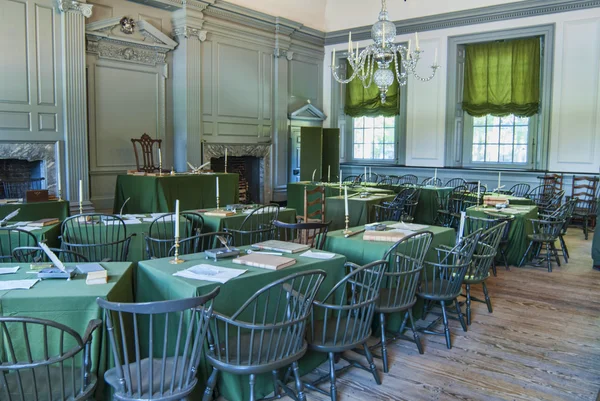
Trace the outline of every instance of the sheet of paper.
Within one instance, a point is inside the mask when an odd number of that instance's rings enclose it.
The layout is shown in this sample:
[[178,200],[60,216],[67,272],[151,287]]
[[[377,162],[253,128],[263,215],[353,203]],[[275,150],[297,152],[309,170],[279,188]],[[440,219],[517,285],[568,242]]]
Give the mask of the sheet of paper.
[[40,279],[30,279],[28,280],[12,280],[0,281],[0,290],[27,289],[25,290],[32,288]]
[[214,266],[207,264],[200,264],[175,273],[172,275],[186,278],[200,280],[225,283],[231,279],[239,276],[246,272],[247,270],[234,269]]
[[401,229],[413,231],[417,231],[425,229],[429,227],[429,226],[420,224],[410,223],[399,222],[388,226],[388,227],[396,229]]
[[20,266],[15,266],[17,267],[10,267],[0,268],[0,275],[5,274],[11,274],[15,273],[19,270]]
[[17,227],[22,230],[30,232],[35,230],[39,230],[43,228],[44,227],[40,227],[22,226]]
[[124,219],[137,219],[146,217],[146,214],[125,214],[121,216]]
[[[136,219],[124,219],[123,221],[125,225],[141,224],[142,223],[140,220]],[[103,224],[109,226],[107,225],[119,224],[118,222],[120,221],[116,220],[102,220]]]
[[77,270],[81,273],[84,274],[97,271],[104,271],[105,269],[98,263],[88,263],[84,264],[80,264],[76,265]]
[[336,255],[333,253],[325,252],[321,252],[309,250],[299,255],[300,256],[318,259],[326,260],[334,258]]
[[151,213],[150,216],[154,219],[155,219],[162,216],[166,214],[169,214],[167,213]]

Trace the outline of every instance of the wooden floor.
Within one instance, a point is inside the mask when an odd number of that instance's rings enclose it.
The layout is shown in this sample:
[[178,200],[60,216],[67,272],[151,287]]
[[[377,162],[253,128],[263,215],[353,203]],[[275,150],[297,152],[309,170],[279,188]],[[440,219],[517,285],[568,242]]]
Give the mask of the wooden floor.
[[[419,355],[413,343],[398,342],[390,346],[392,367],[389,374],[380,373],[383,380],[382,386],[376,385],[371,374],[357,369],[350,370],[338,380],[340,401],[369,400],[562,400],[595,401],[600,387],[600,272],[592,270],[590,251],[592,240],[584,241],[581,230],[570,229],[567,241],[571,254],[571,261],[549,273],[543,268],[511,268],[511,272],[500,269],[497,276],[487,280],[495,312],[489,314],[484,304],[474,303],[473,320],[468,332],[464,333],[457,322],[452,320],[453,349],[447,350],[442,336],[422,336],[426,354]],[[308,392],[308,400],[328,400],[329,398],[314,392]],[[326,373],[327,365],[321,365],[321,372]]]

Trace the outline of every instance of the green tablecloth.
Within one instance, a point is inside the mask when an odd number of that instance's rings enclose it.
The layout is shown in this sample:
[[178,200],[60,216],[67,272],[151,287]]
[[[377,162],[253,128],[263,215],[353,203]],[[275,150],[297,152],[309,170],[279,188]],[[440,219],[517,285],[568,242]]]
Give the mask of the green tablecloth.
[[[232,314],[259,289],[279,278],[298,272],[320,268],[328,273],[319,293],[322,298],[345,274],[343,266],[346,259],[341,254],[330,260],[319,260],[293,255],[298,261],[295,265],[276,271],[237,265],[228,260],[220,261],[218,265],[224,267],[249,270],[246,273],[222,285],[220,293],[214,303],[215,310],[228,315]],[[211,282],[175,277],[173,273],[201,263],[209,263],[202,254],[182,256],[185,262],[179,265],[168,264],[168,259],[159,259],[140,262],[137,271],[137,285],[136,302],[143,302],[186,298],[206,294],[220,284]],[[243,401],[249,399],[248,376],[237,376],[221,373],[218,386],[222,395],[229,401]],[[308,353],[300,362],[301,374],[305,374],[320,365],[326,358],[326,354]],[[255,389],[256,399],[261,398],[273,391],[271,373],[257,377]],[[195,393],[198,398],[203,391],[210,369],[205,360],[201,365],[198,373],[199,381]],[[201,399],[193,397],[189,399]]]
[[415,211],[415,223],[431,225],[435,223],[438,207],[438,195],[445,195],[452,191],[452,187],[432,187],[426,186],[421,188],[421,191],[418,204]]
[[[48,246],[54,248],[60,248],[60,241],[59,237],[61,233],[61,224],[53,224],[30,231],[31,234],[33,234],[38,242],[45,240]],[[2,254],[6,256],[6,250],[2,248]],[[7,235],[6,232],[0,231],[0,235]],[[38,246],[35,244],[27,245],[23,244],[22,246]],[[1,241],[3,246],[4,246],[5,241]],[[14,228],[19,228],[18,226]]]
[[[223,231],[224,228],[239,229],[244,220],[248,215],[240,212],[239,212],[234,216],[222,217],[202,215],[204,219],[204,227],[203,232],[210,232]],[[287,223],[296,223],[296,210],[291,208],[280,208],[278,220]]]
[[130,198],[124,208],[122,213],[149,213],[174,211],[176,199],[180,199],[180,210],[186,210],[199,209],[211,207],[216,207],[216,176],[219,176],[220,206],[239,202],[238,174],[228,173],[218,173],[216,174],[185,174],[173,176],[151,176],[119,175],[117,179],[113,209],[113,213],[118,213],[126,199]]
[[477,217],[487,217],[485,211],[501,214],[514,215],[516,219],[513,221],[509,235],[509,242],[506,248],[506,256],[510,265],[518,265],[527,248],[529,242],[526,236],[533,233],[533,228],[531,223],[527,219],[536,219],[538,211],[537,206],[518,205],[510,207],[507,211],[489,207],[471,207],[467,209],[467,215]]
[[29,203],[9,203],[0,205],[0,219],[17,209],[21,209],[19,213],[14,219],[16,221],[32,221],[47,218],[57,218],[62,221],[69,216],[69,202],[62,200],[64,201],[53,201]]
[[[107,284],[87,286],[83,275],[78,275],[70,281],[56,279],[52,280],[44,280],[37,283],[29,290],[8,290],[0,291],[0,312],[2,316],[24,316],[52,320],[68,326],[83,336],[90,319],[103,318],[101,311],[96,302],[98,296],[112,301],[133,302],[133,272],[132,263],[126,263],[101,263],[108,272],[109,280]],[[93,371],[98,375],[98,386],[96,392],[96,399],[103,399],[105,390],[103,375],[110,363],[107,333],[100,330],[95,333],[92,345],[92,353]],[[22,265],[20,269],[16,274],[0,275],[2,281],[14,280],[33,279],[35,275],[27,274],[28,266]],[[40,348],[33,348],[33,352],[40,356],[43,351],[42,344],[38,343]],[[0,264],[0,267],[14,267],[14,264]],[[36,347],[36,342],[32,340],[32,345]]]
[[[349,261],[361,265],[369,263],[382,258],[388,250],[394,243],[390,242],[363,241],[363,233],[351,237],[345,238],[342,229],[328,233],[324,249],[328,251],[345,255]],[[454,246],[456,234],[454,230],[455,229],[435,226],[429,226],[422,231],[432,231],[434,237],[430,249],[426,256],[426,260],[431,261],[437,261],[437,253],[434,249],[442,245]],[[390,314],[387,318],[386,327],[392,331],[398,330],[402,322],[403,315],[399,314]],[[413,309],[416,318],[420,317],[422,312],[422,303],[420,299]],[[363,230],[363,226],[349,228],[352,231]],[[374,327],[378,321],[374,318]],[[397,222],[385,222],[388,224],[393,224]]]
[[[375,221],[375,209],[373,206],[379,204],[384,201],[390,201],[394,199],[395,195],[375,194],[365,198],[361,198],[357,195],[348,199],[349,215],[349,226],[357,226],[366,224]],[[344,196],[326,197],[325,212],[326,221],[331,221],[330,230],[337,230],[345,227],[345,215]]]
[[[300,182],[288,183],[287,188],[287,206],[290,208],[296,209],[298,215],[304,215],[304,190],[305,186],[309,190],[315,189],[318,186],[325,186],[325,197],[330,197],[343,195],[343,187],[340,192],[339,183],[322,183],[314,184],[307,181],[302,181]],[[351,194],[361,192],[369,192],[375,194],[393,194],[394,190],[379,188],[372,185],[365,186],[356,186],[348,187],[348,193]]]

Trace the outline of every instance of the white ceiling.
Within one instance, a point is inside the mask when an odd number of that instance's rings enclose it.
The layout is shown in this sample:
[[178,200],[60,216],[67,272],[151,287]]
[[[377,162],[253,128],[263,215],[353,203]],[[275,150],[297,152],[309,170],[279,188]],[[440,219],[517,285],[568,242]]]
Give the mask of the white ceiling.
[[[226,0],[229,2],[275,16],[283,17],[326,32],[368,25],[372,25],[377,19],[381,4],[381,0]],[[387,0],[389,15],[391,20],[400,20],[494,5],[515,2],[524,0],[406,0]]]

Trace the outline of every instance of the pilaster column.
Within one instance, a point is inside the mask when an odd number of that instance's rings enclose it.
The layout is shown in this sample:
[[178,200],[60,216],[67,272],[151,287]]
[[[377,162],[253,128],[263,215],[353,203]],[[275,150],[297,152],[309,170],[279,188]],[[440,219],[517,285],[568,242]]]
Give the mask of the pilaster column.
[[72,202],[78,201],[79,179],[83,180],[83,199],[89,202],[89,166],[87,120],[86,68],[85,35],[85,19],[92,15],[92,5],[86,4],[84,0],[79,1],[71,0],[57,0],[58,7],[62,14],[62,33],[64,65],[63,69],[64,89],[64,116],[66,160],[66,191],[65,196]]
[[204,22],[202,12],[196,8],[185,7],[173,13],[174,38],[179,44],[173,55],[174,146],[174,164],[177,171],[187,171],[187,161],[196,166],[201,165],[202,118],[202,42],[206,40],[207,32],[201,29]]

